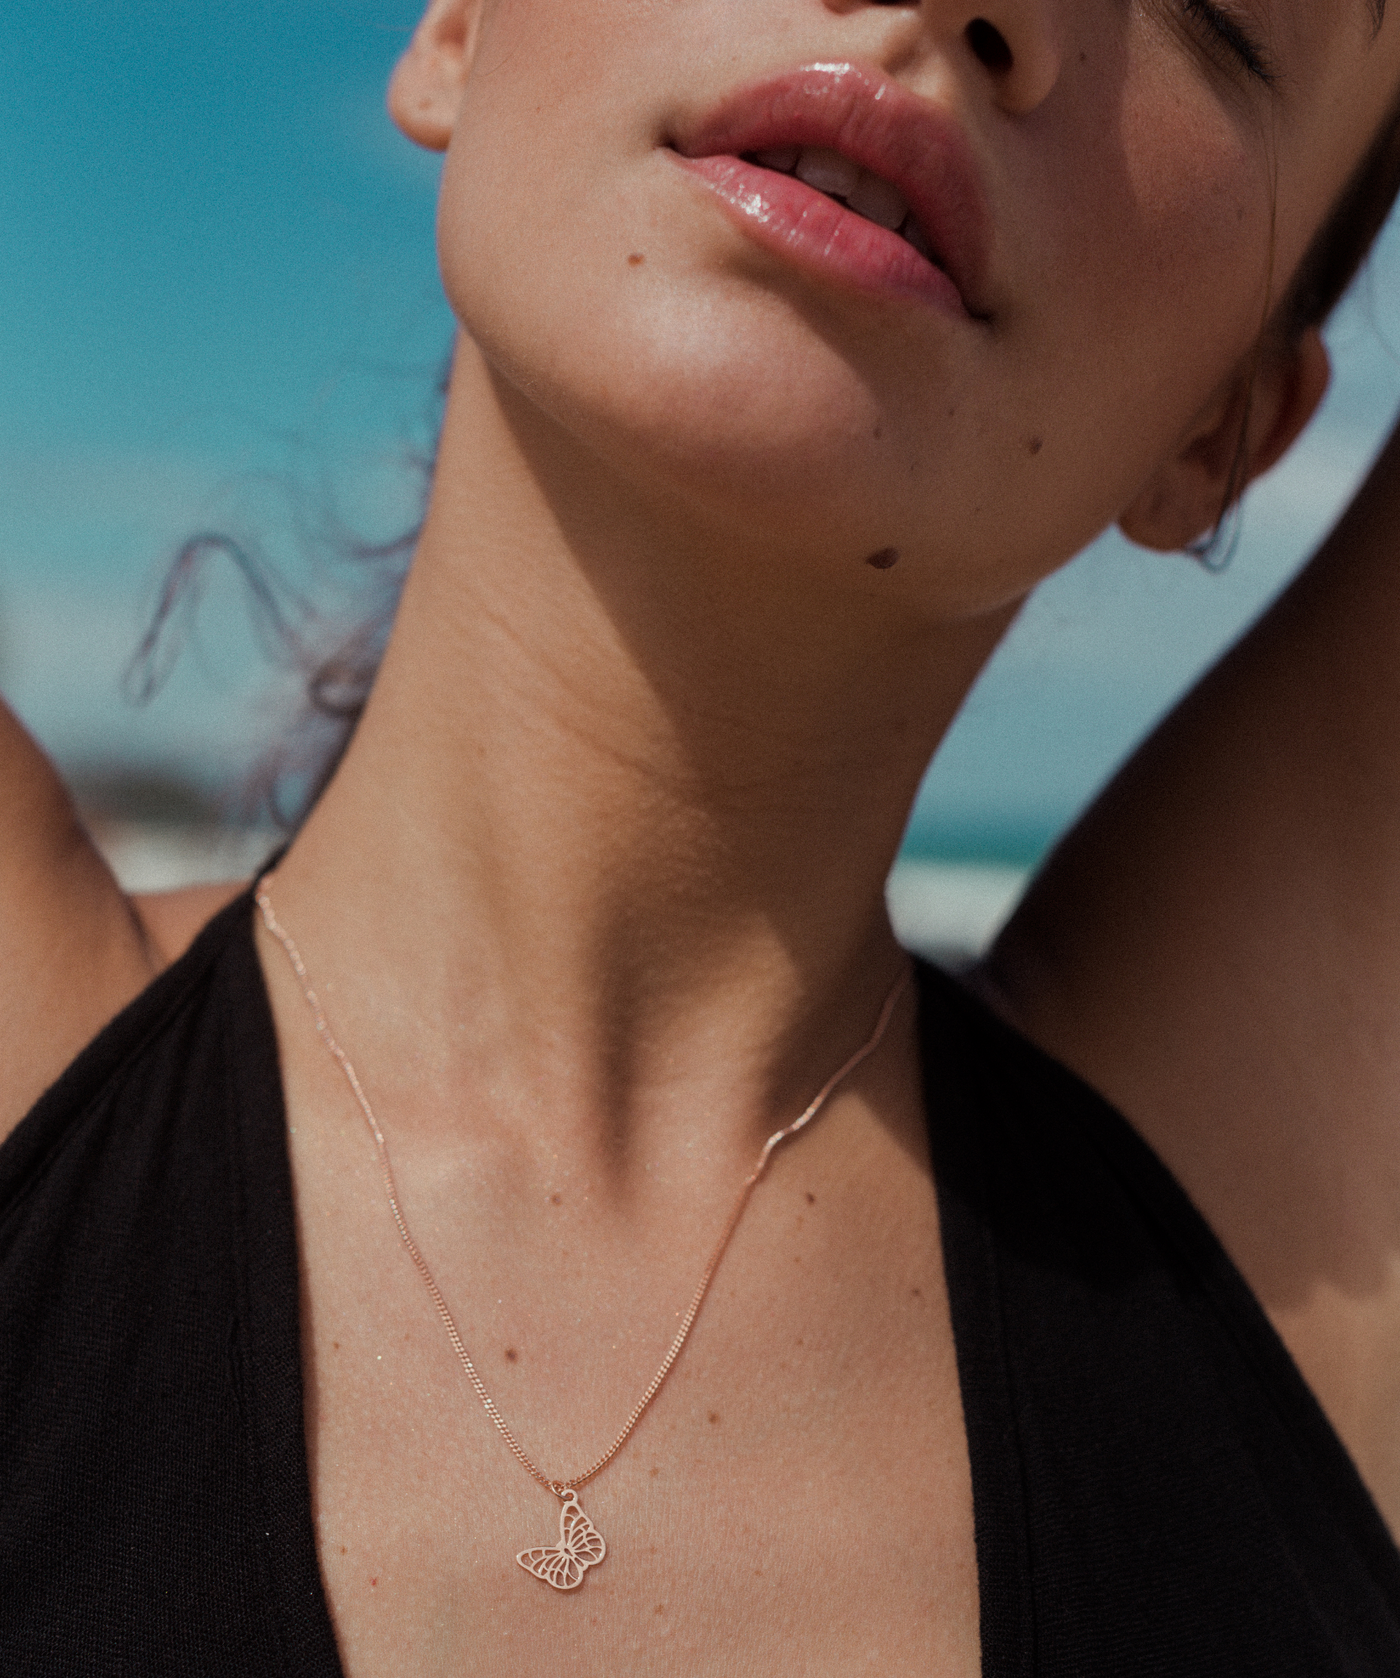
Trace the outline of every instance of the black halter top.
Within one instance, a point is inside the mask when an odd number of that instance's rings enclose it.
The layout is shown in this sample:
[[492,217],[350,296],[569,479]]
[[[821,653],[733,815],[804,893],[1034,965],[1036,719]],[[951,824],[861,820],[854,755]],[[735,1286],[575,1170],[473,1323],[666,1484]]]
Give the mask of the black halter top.
[[[991,1678],[1396,1678],[1400,1673],[1400,1555],[1347,1455],[1249,1290],[1175,1181],[1116,1111],[934,968],[920,967],[920,1022],[926,1101],[974,1489],[984,1672]],[[0,1150],[0,1672],[34,1678],[341,1678],[318,1569],[303,1434],[296,1239],[277,1050],[245,895],[85,1050]]]

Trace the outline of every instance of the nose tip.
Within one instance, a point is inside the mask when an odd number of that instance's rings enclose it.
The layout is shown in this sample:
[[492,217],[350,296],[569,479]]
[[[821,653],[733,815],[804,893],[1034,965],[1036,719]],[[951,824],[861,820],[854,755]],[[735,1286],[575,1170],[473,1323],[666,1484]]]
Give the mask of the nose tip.
[[1059,10],[1064,0],[821,0],[829,10],[845,14],[876,6],[900,10],[919,20],[916,29],[928,32],[946,51],[964,50],[990,85],[994,103],[1011,115],[1027,115],[1043,103],[1057,84],[1062,64]]
[[1047,7],[1032,0],[1017,5],[1016,0],[993,0],[993,4],[971,19],[963,29],[963,43],[991,81],[996,104],[1012,115],[1025,115],[1037,108],[1056,85],[1062,64],[1057,34]]

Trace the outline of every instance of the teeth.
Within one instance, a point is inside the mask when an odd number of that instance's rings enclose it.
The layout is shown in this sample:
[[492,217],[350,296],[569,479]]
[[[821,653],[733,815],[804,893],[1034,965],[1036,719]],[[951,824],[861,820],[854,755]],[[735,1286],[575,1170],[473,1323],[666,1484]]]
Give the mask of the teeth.
[[836,152],[822,148],[805,148],[797,162],[796,171],[797,177],[816,190],[836,196],[847,197],[859,183],[862,171],[858,165]]
[[849,207],[867,219],[891,231],[899,229],[910,214],[909,207],[898,189],[884,179],[863,171],[858,181],[847,197]]
[[889,182],[865,170],[841,154],[826,148],[780,147],[751,153],[761,166],[784,174],[793,174],[814,189],[844,200],[854,212],[890,231],[895,231],[931,262],[937,259],[901,192]]

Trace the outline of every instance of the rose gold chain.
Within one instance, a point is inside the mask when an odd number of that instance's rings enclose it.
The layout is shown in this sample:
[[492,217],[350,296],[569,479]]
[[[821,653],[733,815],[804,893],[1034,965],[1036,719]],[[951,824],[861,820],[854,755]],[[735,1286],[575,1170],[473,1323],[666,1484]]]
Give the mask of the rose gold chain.
[[276,918],[269,891],[270,873],[259,881],[255,896],[268,931],[282,944],[315,1021],[316,1031],[348,1082],[375,1142],[384,1189],[402,1242],[423,1281],[460,1364],[485,1411],[518,1463],[544,1488],[558,1496],[586,1485],[606,1467],[623,1447],[660,1390],[683,1349],[734,1232],[776,1148],[812,1123],[839,1085],[879,1047],[909,976],[907,967],[887,995],[870,1038],[830,1077],[797,1120],[769,1137],[750,1176],[745,1181],[663,1361],[611,1446],[586,1470],[565,1480],[549,1479],[524,1451],[481,1380],[441,1291],[408,1226],[402,1210],[385,1138],[353,1065],[334,1036],[295,941]]

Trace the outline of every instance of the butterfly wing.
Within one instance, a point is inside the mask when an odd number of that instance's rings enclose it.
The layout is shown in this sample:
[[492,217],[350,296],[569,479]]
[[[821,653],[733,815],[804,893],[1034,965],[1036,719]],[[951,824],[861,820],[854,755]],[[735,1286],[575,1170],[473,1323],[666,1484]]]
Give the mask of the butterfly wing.
[[606,1546],[602,1536],[582,1509],[576,1504],[563,1509],[561,1521],[561,1547],[579,1561],[583,1568],[597,1565],[605,1558]]
[[517,1554],[517,1563],[538,1578],[560,1590],[574,1590],[583,1582],[586,1566],[563,1547],[540,1547]]
[[573,1590],[581,1584],[588,1568],[602,1561],[606,1553],[606,1546],[601,1534],[574,1499],[561,1509],[559,1545],[528,1550],[517,1555],[518,1564],[556,1589]]

